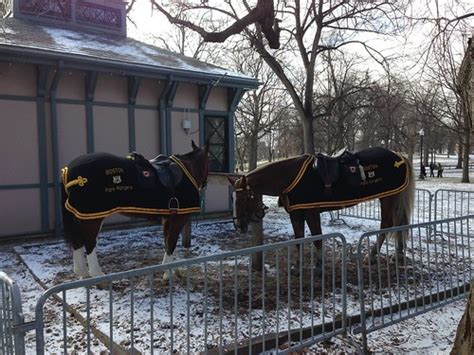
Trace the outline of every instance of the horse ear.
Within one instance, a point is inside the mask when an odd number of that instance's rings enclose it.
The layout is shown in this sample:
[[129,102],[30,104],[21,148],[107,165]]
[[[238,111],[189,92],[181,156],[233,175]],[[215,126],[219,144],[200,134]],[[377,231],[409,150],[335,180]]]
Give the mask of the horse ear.
[[198,149],[198,147],[195,143],[193,139],[191,142],[192,149],[194,150]]

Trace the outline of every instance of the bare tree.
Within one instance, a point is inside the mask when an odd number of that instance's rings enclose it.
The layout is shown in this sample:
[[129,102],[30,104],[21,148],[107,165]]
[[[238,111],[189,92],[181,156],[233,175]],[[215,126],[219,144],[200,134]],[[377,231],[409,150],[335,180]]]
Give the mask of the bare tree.
[[263,137],[269,134],[278,121],[282,119],[282,114],[287,105],[284,91],[274,73],[270,70],[266,64],[256,53],[249,49],[234,50],[234,66],[240,71],[248,74],[259,79],[263,83],[258,89],[246,93],[236,111],[236,135],[239,137],[238,144],[242,144],[246,147],[237,147],[241,152],[246,151],[248,158],[248,167],[250,171],[256,168],[259,149],[259,143]]
[[[329,1],[303,0],[285,1],[259,0],[252,2],[246,0],[204,1],[181,0],[166,4],[162,1],[151,0],[155,7],[166,15],[171,23],[183,25],[197,32],[206,40],[224,40],[233,34],[241,32],[281,81],[291,98],[303,129],[304,151],[314,153],[313,121],[315,69],[318,57],[321,53],[351,45],[361,45],[373,59],[384,65],[384,59],[379,52],[357,37],[358,34],[392,34],[399,29],[399,19],[406,1]],[[205,29],[190,21],[184,21],[176,15],[182,11],[195,11],[208,13],[209,23],[221,23],[221,31]],[[303,67],[304,77],[303,83],[294,77],[295,67]],[[287,55],[280,56],[283,49]],[[218,20],[214,21],[212,16],[217,16]],[[279,51],[271,50],[281,47]],[[230,27],[225,24],[232,23]]]

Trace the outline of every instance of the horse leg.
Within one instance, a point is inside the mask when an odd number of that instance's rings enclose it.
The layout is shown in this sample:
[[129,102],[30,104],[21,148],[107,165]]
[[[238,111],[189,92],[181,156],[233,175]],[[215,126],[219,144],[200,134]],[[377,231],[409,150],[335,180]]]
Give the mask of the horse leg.
[[[290,218],[294,232],[295,238],[303,238],[304,236],[304,223],[305,219],[304,216],[304,212],[300,210],[290,211]],[[300,251],[301,247],[298,243],[296,246],[298,251],[297,264],[299,267],[300,263]],[[299,268],[295,267],[291,267],[291,271],[295,274],[299,274]]]
[[[388,200],[384,198],[380,199],[381,213],[381,220],[380,229],[388,228],[393,226],[392,211],[391,212],[392,207]],[[386,233],[382,233],[377,236],[377,240],[370,253],[370,262],[374,264],[377,260],[377,255],[380,251],[381,247],[386,239]]]
[[[317,209],[307,209],[309,210],[305,210],[305,219],[308,226],[310,230],[312,236],[317,235],[321,235],[322,233],[320,217],[320,211]],[[323,243],[322,240],[319,240],[314,242],[317,251],[315,263],[318,264],[320,259],[319,258],[319,252],[321,251],[322,253],[322,247]]]
[[97,240],[97,236],[102,226],[103,219],[97,219],[93,220],[81,221],[81,227],[80,229],[84,238],[84,242],[87,260],[89,268],[89,273],[91,277],[94,277],[104,275],[101,267],[98,261],[96,250]]
[[88,271],[86,262],[84,246],[80,246],[76,250],[73,245],[73,270],[75,274],[82,278],[87,278],[90,276]]
[[[176,247],[179,236],[183,228],[189,219],[189,215],[173,215],[169,217],[163,218],[163,230],[165,245],[165,252],[162,264],[165,264],[176,260],[176,258],[172,255]],[[163,280],[168,280],[170,276],[170,272],[165,272],[163,276]],[[175,269],[174,274],[178,276],[180,271],[176,270]]]

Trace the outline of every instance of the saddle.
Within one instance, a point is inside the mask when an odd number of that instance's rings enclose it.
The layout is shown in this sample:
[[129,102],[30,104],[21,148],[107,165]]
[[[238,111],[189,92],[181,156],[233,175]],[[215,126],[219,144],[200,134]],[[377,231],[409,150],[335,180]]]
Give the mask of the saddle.
[[313,166],[313,168],[323,181],[326,195],[332,195],[332,187],[339,182],[353,186],[359,185],[361,181],[365,181],[365,175],[363,167],[360,165],[357,153],[350,152],[345,149],[341,149],[335,156],[330,156],[320,153],[317,154]]
[[137,169],[138,171],[138,179],[142,188],[153,188],[156,183],[156,178],[165,187],[171,191],[174,192],[175,187],[179,185],[183,177],[183,172],[179,165],[174,162],[168,157],[160,154],[155,158],[150,161],[145,158],[140,154],[133,152],[126,157],[136,162]]

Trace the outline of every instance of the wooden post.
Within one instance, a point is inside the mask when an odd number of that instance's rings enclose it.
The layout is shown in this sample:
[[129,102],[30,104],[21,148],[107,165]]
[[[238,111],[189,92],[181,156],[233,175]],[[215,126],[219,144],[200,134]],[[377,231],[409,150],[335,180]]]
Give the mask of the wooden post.
[[184,225],[181,235],[182,233],[182,243],[183,247],[187,248],[191,247],[191,218],[189,218],[188,222],[186,222],[185,227]]
[[[252,231],[252,246],[259,246],[264,244],[263,237],[263,220],[261,219],[257,222],[253,222],[251,223]],[[263,266],[263,261],[262,252],[260,252],[252,254],[252,268],[257,271],[261,271]],[[260,196],[260,199],[262,199],[262,196]]]

